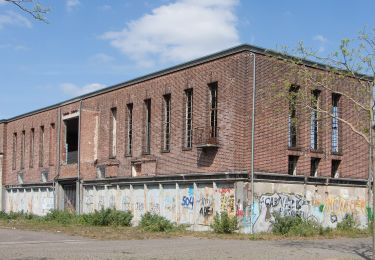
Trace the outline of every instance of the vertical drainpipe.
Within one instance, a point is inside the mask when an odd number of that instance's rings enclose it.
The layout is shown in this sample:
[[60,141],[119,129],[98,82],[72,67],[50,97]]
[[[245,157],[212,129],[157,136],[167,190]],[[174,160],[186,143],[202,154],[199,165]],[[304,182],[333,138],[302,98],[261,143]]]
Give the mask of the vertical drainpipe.
[[77,192],[76,194],[77,196],[76,200],[77,202],[77,207],[76,212],[77,212],[79,216],[81,212],[81,183],[80,176],[81,164],[80,166],[81,160],[81,124],[82,118],[81,120],[82,114],[82,99],[80,100],[79,113],[79,117],[78,136],[78,160],[77,164],[78,168],[78,180],[77,185],[78,187],[76,188]]
[[253,84],[252,89],[253,87],[252,100],[252,113],[251,134],[251,205],[250,220],[251,234],[253,234],[253,219],[252,219],[254,207],[254,153],[255,147],[254,143],[255,137],[255,112],[256,104],[255,106],[256,96],[256,57],[255,53],[251,53],[253,57]]
[[57,138],[57,171],[56,175],[53,180],[54,194],[54,199],[55,205],[54,207],[55,209],[59,209],[59,196],[57,196],[57,194],[59,190],[56,186],[56,179],[59,179],[60,173],[60,161],[61,153],[60,155],[61,141],[61,107],[59,107],[58,111],[57,130],[58,131]]

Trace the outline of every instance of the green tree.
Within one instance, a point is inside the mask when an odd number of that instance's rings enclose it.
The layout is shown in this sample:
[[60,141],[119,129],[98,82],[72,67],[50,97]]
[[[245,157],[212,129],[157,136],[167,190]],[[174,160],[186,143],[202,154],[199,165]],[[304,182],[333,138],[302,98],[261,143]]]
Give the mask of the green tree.
[[[373,92],[375,84],[374,80],[375,76],[375,28],[362,30],[355,38],[349,39],[343,39],[337,51],[329,55],[323,56],[317,51],[305,47],[304,43],[300,43],[296,49],[292,50],[284,49],[283,54],[276,57],[277,60],[283,60],[288,68],[282,90],[280,92],[280,86],[274,86],[276,91],[278,92],[277,97],[287,99],[289,103],[303,111],[302,114],[306,115],[315,113],[317,120],[336,120],[360,137],[369,146],[371,159],[370,161],[369,180],[374,179],[375,161],[375,142],[373,137],[375,132],[374,117],[374,96]],[[317,87],[331,93],[337,93],[353,111],[350,117],[344,114],[336,113],[331,106],[320,105],[314,92]],[[296,81],[304,87],[298,88],[298,91],[291,91],[291,87]],[[373,192],[373,208],[375,204],[375,192]],[[374,251],[375,249],[375,235],[373,238]],[[319,68],[317,70],[311,69],[311,67]],[[298,124],[295,122],[289,122],[292,124]],[[375,228],[372,232],[375,234]],[[373,255],[375,258],[375,250]]]

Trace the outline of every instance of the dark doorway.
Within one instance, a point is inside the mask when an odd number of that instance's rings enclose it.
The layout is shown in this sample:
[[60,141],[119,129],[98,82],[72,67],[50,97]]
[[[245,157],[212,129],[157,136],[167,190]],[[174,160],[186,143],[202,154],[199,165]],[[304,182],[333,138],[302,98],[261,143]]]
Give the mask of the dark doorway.
[[76,208],[76,184],[74,183],[72,184],[67,184],[63,185],[64,195],[64,210],[66,210],[70,212],[75,212]]
[[65,126],[66,132],[65,138],[66,158],[66,163],[69,164],[74,164],[78,162],[78,158],[79,134],[79,118],[77,117],[75,118],[70,119],[63,121],[65,122]]

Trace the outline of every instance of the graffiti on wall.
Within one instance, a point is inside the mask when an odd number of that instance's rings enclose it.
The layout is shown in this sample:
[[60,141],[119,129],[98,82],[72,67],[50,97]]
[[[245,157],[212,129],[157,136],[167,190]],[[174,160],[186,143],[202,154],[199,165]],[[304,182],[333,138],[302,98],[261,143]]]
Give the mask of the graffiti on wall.
[[235,202],[234,189],[232,188],[219,188],[218,191],[220,195],[220,212],[227,212],[229,216],[230,214],[231,216],[235,215]]
[[251,211],[251,206],[247,208],[247,211],[242,220],[243,225],[246,226],[253,224],[253,228],[254,232],[265,232],[270,231],[275,214],[279,214],[281,216],[299,216],[305,219],[310,219],[318,222],[326,227],[334,227],[349,214],[355,218],[360,225],[366,222],[366,203],[364,199],[354,198],[346,198],[331,195],[327,196],[323,199],[315,197],[310,200],[307,199],[301,195],[290,193],[274,193],[272,194],[264,194],[256,199]]

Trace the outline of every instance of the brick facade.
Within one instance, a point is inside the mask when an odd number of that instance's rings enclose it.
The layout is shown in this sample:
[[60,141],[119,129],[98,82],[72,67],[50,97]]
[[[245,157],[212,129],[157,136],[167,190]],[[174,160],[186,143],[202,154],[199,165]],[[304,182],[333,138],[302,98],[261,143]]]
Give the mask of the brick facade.
[[[132,177],[132,166],[141,165],[140,175],[151,176],[203,173],[249,172],[251,157],[251,108],[253,77],[253,62],[252,55],[248,50],[240,49],[226,55],[220,54],[212,58],[203,60],[133,82],[115,87],[27,115],[17,117],[0,124],[0,155],[4,152],[3,177],[3,185],[19,185],[18,174],[23,174],[23,184],[42,183],[41,172],[48,172],[47,182],[77,177],[79,168],[80,176],[83,180],[97,179],[97,169],[104,169],[107,178]],[[271,85],[281,85],[289,75],[284,61],[275,59],[261,53],[256,53],[256,97],[255,160],[254,167],[256,172],[286,174],[288,170],[288,155],[298,155],[297,175],[309,175],[311,157],[321,158],[318,176],[330,177],[331,173],[331,163],[334,158],[340,160],[340,178],[366,179],[368,172],[368,148],[365,142],[343,125],[340,140],[342,144],[342,154],[336,155],[331,154],[331,122],[327,119],[320,128],[322,146],[320,152],[311,152],[309,148],[310,136],[309,113],[301,113],[298,131],[299,150],[288,149],[288,106],[287,101],[275,98],[277,91],[272,90]],[[218,86],[218,148],[197,149],[194,135],[202,129],[208,129],[210,125],[210,99],[209,84],[216,82]],[[64,119],[75,113],[80,113],[80,164],[66,164],[66,154],[65,141],[66,131]],[[184,148],[185,110],[185,93],[186,89],[193,89],[193,145],[191,149]],[[166,93],[171,95],[171,129],[170,152],[163,151],[163,97]],[[144,154],[143,150],[145,131],[145,110],[144,103],[145,99],[151,99],[151,133],[150,154]],[[127,104],[133,104],[133,130],[132,155],[126,154],[127,134]],[[117,108],[116,149],[116,157],[111,156],[111,108]],[[347,100],[343,99],[340,105],[344,118],[356,117],[355,113]],[[323,89],[321,93],[323,106],[330,105],[332,95]],[[337,88],[351,88],[355,82],[350,79],[337,82]],[[16,168],[12,167],[14,133],[17,133]],[[40,165],[40,153],[41,125],[44,129],[43,159]],[[25,131],[24,169],[21,169],[22,144],[21,135]],[[34,149],[33,164],[31,161],[31,129],[34,129]],[[297,84],[304,87],[298,79],[288,78]]]

